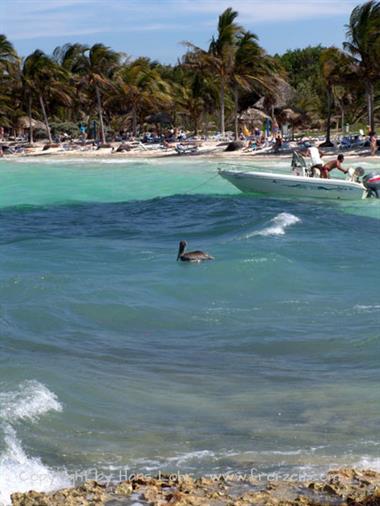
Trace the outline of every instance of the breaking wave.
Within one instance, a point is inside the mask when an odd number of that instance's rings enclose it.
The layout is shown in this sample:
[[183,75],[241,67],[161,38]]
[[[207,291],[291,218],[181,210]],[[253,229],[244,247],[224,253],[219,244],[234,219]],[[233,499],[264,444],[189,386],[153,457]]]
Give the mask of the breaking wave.
[[300,218],[290,213],[282,212],[273,218],[269,223],[269,225],[262,230],[252,232],[246,236],[247,239],[254,236],[262,236],[264,237],[269,236],[284,235],[287,228],[292,225],[301,222]]
[[0,393],[0,419],[12,423],[18,420],[28,419],[33,420],[50,411],[62,411],[62,406],[59,402],[55,394],[50,391],[47,387],[35,380],[30,380],[21,383],[15,391],[4,392]]
[[2,452],[0,456],[0,506],[10,505],[10,497],[12,493],[32,490],[41,491],[51,491],[60,488],[70,486],[69,476],[63,471],[53,470],[44,465],[38,457],[31,457],[26,454],[18,437],[14,425],[20,421],[26,421],[36,423],[39,417],[51,411],[62,411],[62,407],[55,394],[42,384],[34,380],[22,382],[15,391],[0,392],[0,418],[3,435]]

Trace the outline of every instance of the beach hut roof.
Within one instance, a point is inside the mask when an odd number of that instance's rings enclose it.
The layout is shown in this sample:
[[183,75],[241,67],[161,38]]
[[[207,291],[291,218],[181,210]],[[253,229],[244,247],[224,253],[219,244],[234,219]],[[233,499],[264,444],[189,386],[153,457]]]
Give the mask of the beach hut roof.
[[299,120],[301,115],[290,108],[285,108],[278,114],[279,118],[283,121],[287,121],[294,122]]
[[286,81],[279,77],[275,77],[275,91],[273,92],[273,96],[269,97],[264,96],[254,104],[256,108],[265,109],[269,98],[270,105],[277,109],[286,107],[291,101],[295,95],[295,89]]
[[239,120],[247,122],[261,122],[270,117],[262,111],[258,109],[253,107],[249,107],[249,108],[242,112],[239,116]]
[[[18,118],[17,123],[18,128],[22,128],[25,129],[29,128],[29,117],[27,116],[22,116]],[[31,122],[34,129],[39,129],[46,130],[46,127],[44,123],[38,120],[32,118]]]

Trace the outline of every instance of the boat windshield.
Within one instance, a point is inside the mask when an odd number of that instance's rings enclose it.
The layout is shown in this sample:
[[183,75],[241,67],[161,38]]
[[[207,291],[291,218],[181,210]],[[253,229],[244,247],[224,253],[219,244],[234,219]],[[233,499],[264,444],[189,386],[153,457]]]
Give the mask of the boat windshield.
[[308,176],[308,170],[307,163],[303,156],[298,152],[297,151],[293,151],[292,161],[291,164],[291,168],[292,172],[296,175],[303,176]]

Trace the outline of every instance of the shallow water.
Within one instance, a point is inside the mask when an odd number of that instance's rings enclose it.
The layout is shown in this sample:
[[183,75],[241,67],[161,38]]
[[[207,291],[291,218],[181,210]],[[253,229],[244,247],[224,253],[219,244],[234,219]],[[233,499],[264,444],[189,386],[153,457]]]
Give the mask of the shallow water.
[[[104,471],[116,479],[127,471],[233,472],[317,473],[332,465],[368,465],[379,468],[380,301],[378,267],[380,240],[380,200],[345,203],[281,200],[243,195],[216,175],[217,162],[200,160],[97,161],[22,160],[0,162],[0,328],[0,429],[0,502],[6,503],[12,490],[49,489],[70,483],[77,471],[90,478]],[[190,248],[204,249],[216,257],[216,261],[198,265],[185,265],[175,262],[179,239],[187,239]],[[270,163],[255,162],[255,168],[274,168]],[[287,163],[282,161],[275,169],[286,171]]]

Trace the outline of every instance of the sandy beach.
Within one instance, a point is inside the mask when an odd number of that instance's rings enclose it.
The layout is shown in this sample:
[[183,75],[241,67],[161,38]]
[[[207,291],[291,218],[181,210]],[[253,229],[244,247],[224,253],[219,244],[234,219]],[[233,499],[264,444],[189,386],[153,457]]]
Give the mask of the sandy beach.
[[[62,147],[54,147],[44,150],[44,144],[37,144],[32,148],[27,148],[24,152],[16,153],[10,155],[4,154],[4,159],[9,160],[16,158],[53,157],[61,160],[71,159],[79,159],[106,158],[110,160],[115,159],[159,159],[166,158],[187,159],[192,158],[211,159],[217,159],[231,161],[256,161],[261,160],[270,162],[291,158],[293,150],[283,150],[276,153],[272,150],[262,151],[248,151],[244,149],[233,151],[226,151],[226,146],[211,141],[204,142],[197,152],[192,154],[178,154],[174,148],[164,149],[157,148],[135,149],[128,151],[117,152],[119,144],[114,142],[111,147],[96,149],[89,149],[77,148],[70,150],[63,149]],[[344,154],[346,160],[355,161],[359,161],[365,159],[375,161],[380,157],[376,156],[371,156],[369,148],[363,148],[340,151],[336,148],[322,149],[326,160],[332,159],[340,153]]]

